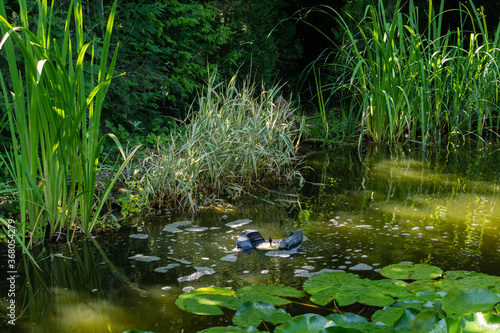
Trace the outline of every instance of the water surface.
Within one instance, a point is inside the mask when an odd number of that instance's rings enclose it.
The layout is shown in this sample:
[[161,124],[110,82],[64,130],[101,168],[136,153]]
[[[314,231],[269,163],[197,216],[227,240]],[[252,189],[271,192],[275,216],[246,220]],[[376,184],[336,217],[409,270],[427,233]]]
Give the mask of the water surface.
[[[44,253],[45,259],[39,263],[44,271],[31,275],[29,283],[18,287],[23,290],[17,305],[25,304],[27,310],[12,332],[70,332],[122,332],[131,328],[161,332],[193,332],[213,326],[230,324],[231,310],[223,316],[211,317],[196,316],[176,308],[175,301],[178,295],[193,288],[210,286],[227,287],[237,289],[250,284],[283,284],[300,288],[307,277],[323,271],[341,270],[372,278],[380,278],[379,269],[386,265],[399,262],[428,263],[438,266],[444,270],[461,269],[500,275],[500,153],[492,147],[478,149],[449,146],[424,150],[384,149],[375,145],[360,153],[347,149],[327,151],[304,148],[307,157],[301,167],[304,180],[300,189],[297,184],[281,185],[263,192],[258,199],[250,199],[229,209],[206,210],[194,215],[163,215],[135,221],[134,225],[69,247],[59,245]],[[292,230],[303,229],[307,239],[294,255],[254,250],[246,254],[234,250],[237,236],[248,227],[258,229],[266,239],[270,236],[274,239],[285,238]],[[295,304],[286,309],[293,314],[309,312],[308,308]]]

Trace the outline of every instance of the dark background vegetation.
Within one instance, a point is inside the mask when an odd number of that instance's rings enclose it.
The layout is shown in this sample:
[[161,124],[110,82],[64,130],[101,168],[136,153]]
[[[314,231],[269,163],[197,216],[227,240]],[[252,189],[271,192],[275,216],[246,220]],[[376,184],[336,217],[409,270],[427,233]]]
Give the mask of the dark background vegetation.
[[[278,82],[286,83],[285,91],[300,95],[298,79],[305,67],[327,48],[333,47],[324,34],[340,44],[342,36],[335,20],[328,16],[317,12],[306,13],[308,8],[325,4],[340,12],[348,12],[355,17],[361,17],[371,0],[336,0],[332,1],[316,0],[213,0],[141,0],[119,1],[113,34],[113,44],[119,44],[119,56],[116,74],[124,74],[114,80],[107,97],[107,102],[103,119],[103,131],[113,131],[121,140],[128,140],[135,136],[147,137],[153,143],[157,138],[156,134],[167,133],[174,119],[184,119],[188,113],[189,107],[203,87],[210,71],[216,68],[220,76],[226,80],[238,72],[240,76],[252,75],[254,79],[267,85]],[[85,29],[88,41],[99,40],[103,35],[111,0],[84,1]],[[496,27],[500,16],[500,1],[476,0],[476,7],[484,6],[489,28]],[[53,22],[53,32],[62,31],[69,0],[55,2],[54,10],[58,12],[58,19]],[[460,21],[459,11],[447,11],[444,29],[453,29]],[[4,0],[10,10],[9,22],[17,23],[18,0]],[[460,7],[460,1],[446,1],[445,11]],[[428,11],[429,2],[425,0],[415,0],[415,5]],[[32,7],[32,20],[36,20],[36,1],[27,0],[28,5]],[[384,1],[387,9],[397,1]],[[95,54],[99,55],[99,43],[96,43]],[[302,92],[302,101],[311,97]],[[0,59],[0,65],[5,66],[5,59]]]

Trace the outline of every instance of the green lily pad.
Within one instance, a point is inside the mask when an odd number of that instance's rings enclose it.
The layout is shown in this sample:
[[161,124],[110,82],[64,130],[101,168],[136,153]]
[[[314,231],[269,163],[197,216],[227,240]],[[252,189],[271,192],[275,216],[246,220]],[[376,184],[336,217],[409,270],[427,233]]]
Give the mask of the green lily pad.
[[393,328],[394,326],[394,332],[398,333],[409,332],[411,329],[412,321],[414,321],[416,316],[421,312],[413,308],[405,308],[401,316],[395,322]]
[[431,280],[418,280],[411,283],[406,286],[406,290],[410,292],[411,293],[416,294],[423,291],[435,292],[436,290],[436,285],[439,281]]
[[343,327],[337,326],[333,326],[321,330],[319,333],[365,333],[365,331],[362,331],[358,329],[352,328]]
[[384,279],[381,280],[376,280],[371,282],[371,285],[385,295],[394,297],[399,298],[409,296],[412,294],[406,289],[409,284],[405,282],[400,280]]
[[500,316],[492,313],[483,313],[479,312],[477,313],[472,313],[461,316],[461,321],[463,329],[463,332],[471,332],[492,333],[496,333],[500,332]]
[[361,278],[357,274],[341,272],[336,272],[332,273],[326,272],[328,273],[322,273],[312,277],[305,281],[303,287],[306,292],[312,295],[322,290],[330,288],[336,286],[346,285],[360,282]]
[[453,270],[449,271],[447,271],[443,274],[444,278],[455,279],[460,279],[472,276],[479,276],[486,275],[488,274],[473,272],[475,271],[473,271]]
[[276,324],[288,322],[292,318],[291,315],[286,312],[282,309],[276,309],[272,304],[265,302],[246,302],[238,308],[237,312],[233,318],[233,324],[243,327],[246,326],[253,326],[257,327],[263,321],[269,322],[276,325]]
[[259,332],[263,332],[251,326],[243,328],[234,326],[228,326],[224,327],[214,327],[199,331],[196,333],[240,333]]
[[[375,333],[387,333],[392,332],[392,328],[385,325],[376,324],[368,321],[364,318],[358,315],[351,313],[346,313],[341,315],[339,314],[332,314],[325,317],[335,323],[337,326],[362,332]],[[335,332],[335,330],[331,330],[331,328],[327,328],[323,330],[326,332]],[[345,332],[351,332],[350,330]]]
[[294,288],[282,285],[274,285],[265,285],[247,286],[237,291],[237,296],[246,301],[256,302],[260,301],[264,301],[270,303],[275,306],[278,306],[290,303],[290,301],[281,297],[289,297],[300,298],[306,295],[304,292]]
[[182,309],[200,315],[219,315],[223,314],[220,308],[222,306],[235,310],[244,303],[244,301],[236,297],[236,293],[232,290],[223,288],[211,287],[199,288],[184,294],[180,295],[176,301],[177,306]]
[[301,315],[295,317],[290,321],[282,325],[276,327],[274,333],[294,333],[303,332],[314,333],[318,333],[325,328],[330,327],[336,325],[331,321],[322,316],[310,313]]
[[500,296],[499,296],[488,290],[482,289],[474,289],[468,292],[464,292],[456,289],[449,292],[442,300],[442,308],[446,313],[448,317],[459,316],[463,314],[487,311],[493,310],[496,303],[500,302]]
[[410,279],[417,280],[428,279],[432,279],[440,277],[443,273],[441,269],[435,266],[431,266],[426,264],[418,264],[400,263],[387,266],[382,269],[380,273],[385,277],[395,279],[400,279],[405,280]]
[[415,318],[411,324],[411,328],[410,332],[412,333],[429,332],[435,327],[439,320],[438,312],[434,310],[429,310],[418,313]]
[[391,326],[400,318],[403,313],[405,309],[401,307],[387,306],[382,309],[377,311],[373,314],[371,318],[373,322],[379,322],[383,323],[387,326]]

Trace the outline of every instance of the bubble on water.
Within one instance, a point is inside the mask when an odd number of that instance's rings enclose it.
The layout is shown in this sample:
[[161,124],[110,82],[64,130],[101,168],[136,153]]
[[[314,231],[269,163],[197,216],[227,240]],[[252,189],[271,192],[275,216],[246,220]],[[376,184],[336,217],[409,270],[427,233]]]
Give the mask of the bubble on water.
[[345,261],[345,264],[351,264],[353,262],[349,261]]
[[425,229],[430,230],[434,229],[434,226],[426,226]]
[[219,260],[223,261],[232,262],[236,262],[237,260],[237,259],[236,255],[232,254],[224,256]]
[[207,257],[202,257],[201,260],[211,260]]
[[241,273],[246,274],[251,273],[247,270],[246,270]]
[[161,273],[165,273],[169,270],[180,266],[179,264],[170,264],[168,265],[163,267],[159,267],[154,270],[156,272]]
[[163,290],[169,290],[173,287],[169,286],[165,286],[165,287],[160,288]]
[[439,239],[435,238],[431,238],[432,241],[439,241]]
[[310,266],[306,265],[301,267],[306,270],[312,270],[316,268],[314,266]]
[[244,225],[248,224],[252,222],[252,220],[248,219],[242,219],[227,223],[225,225],[232,228],[237,228]]
[[261,274],[268,274],[269,272],[269,270],[263,270],[262,269]]
[[358,228],[371,229],[372,229],[374,228],[370,225],[358,225],[354,227]]
[[413,227],[412,230],[418,230],[421,228],[417,227]]
[[372,270],[374,269],[370,266],[363,263],[360,263],[356,265],[349,268],[351,270],[365,271],[366,270]]
[[139,239],[147,239],[149,236],[146,234],[130,234],[129,236],[130,238]]

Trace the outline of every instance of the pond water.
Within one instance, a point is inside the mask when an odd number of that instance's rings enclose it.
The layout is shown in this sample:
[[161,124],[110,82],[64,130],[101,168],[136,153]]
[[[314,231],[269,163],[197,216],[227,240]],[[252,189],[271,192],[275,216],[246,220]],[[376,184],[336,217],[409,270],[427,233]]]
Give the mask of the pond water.
[[[371,278],[382,278],[378,272],[384,266],[398,262],[428,263],[446,270],[454,269],[469,270],[500,276],[500,152],[492,146],[480,149],[460,148],[449,146],[429,149],[386,149],[372,145],[362,152],[347,149],[327,151],[304,147],[306,157],[301,170],[305,180],[297,195],[293,195],[294,186],[283,186],[263,192],[258,199],[248,200],[229,209],[207,210],[194,215],[167,215],[137,221],[134,225],[93,239],[68,246],[54,247],[42,254],[41,272],[34,273],[29,264],[22,264],[31,274],[29,281],[24,281],[24,273],[20,273],[17,309],[27,309],[15,327],[5,327],[12,332],[122,332],[133,328],[157,332],[194,332],[208,327],[230,324],[230,310],[224,316],[200,317],[181,310],[174,304],[178,295],[193,288],[212,286],[238,288],[253,284],[283,284],[300,288],[307,277],[322,271],[342,270]],[[254,250],[247,254],[235,251],[237,235],[247,228],[257,228],[265,238],[282,239],[293,230],[302,229],[307,239],[295,254]],[[293,315],[312,311],[305,304],[291,304],[286,310]]]

